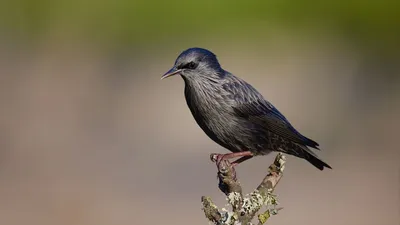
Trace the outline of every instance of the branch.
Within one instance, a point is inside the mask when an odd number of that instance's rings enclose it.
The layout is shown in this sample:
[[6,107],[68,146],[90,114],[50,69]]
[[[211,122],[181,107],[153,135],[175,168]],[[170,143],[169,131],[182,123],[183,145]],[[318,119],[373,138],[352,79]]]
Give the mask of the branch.
[[284,155],[278,153],[273,164],[270,164],[268,173],[257,188],[252,192],[244,197],[243,198],[242,189],[237,179],[235,169],[228,160],[223,160],[219,165],[217,163],[219,184],[219,188],[227,197],[227,201],[232,208],[231,212],[225,209],[219,210],[217,206],[212,201],[210,197],[202,197],[203,210],[207,218],[216,225],[231,225],[239,223],[243,225],[251,224],[252,220],[258,211],[265,205],[267,209],[265,212],[258,215],[258,224],[260,225],[264,224],[271,215],[275,215],[280,209],[275,207],[279,204],[278,203],[275,195],[271,194],[283,175],[286,159]]

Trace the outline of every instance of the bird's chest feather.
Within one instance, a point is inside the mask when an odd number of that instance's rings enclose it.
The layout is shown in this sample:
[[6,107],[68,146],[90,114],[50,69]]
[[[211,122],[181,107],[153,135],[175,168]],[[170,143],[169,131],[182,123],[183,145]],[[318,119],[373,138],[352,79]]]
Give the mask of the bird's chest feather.
[[232,116],[233,111],[229,104],[229,100],[222,94],[220,89],[216,86],[206,88],[186,85],[185,88],[185,96],[187,104],[191,111],[195,119],[198,124],[205,132],[209,136],[214,140],[219,142],[229,138],[231,136],[236,123]]

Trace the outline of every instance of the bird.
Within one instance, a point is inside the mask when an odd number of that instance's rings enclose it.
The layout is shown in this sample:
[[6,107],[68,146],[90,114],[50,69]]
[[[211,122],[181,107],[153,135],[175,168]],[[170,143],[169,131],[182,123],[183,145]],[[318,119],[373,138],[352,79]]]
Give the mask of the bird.
[[231,164],[235,166],[255,156],[266,155],[272,152],[280,152],[304,159],[320,170],[332,167],[320,159],[310,148],[320,150],[318,142],[304,136],[294,128],[282,113],[268,101],[249,83],[222,68],[215,54],[206,48],[193,47],[185,50],[177,57],[173,67],[161,76],[161,80],[178,74],[184,79],[184,94],[187,105],[198,125],[211,140],[230,151],[230,153],[222,154],[213,153],[209,156],[217,162],[234,158],[239,158]]

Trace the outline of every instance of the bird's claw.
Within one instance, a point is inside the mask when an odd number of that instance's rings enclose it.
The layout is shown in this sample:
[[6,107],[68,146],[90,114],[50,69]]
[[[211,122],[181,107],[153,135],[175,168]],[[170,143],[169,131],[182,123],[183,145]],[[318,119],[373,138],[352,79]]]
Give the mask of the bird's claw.
[[217,159],[220,154],[215,153],[211,153],[213,154],[210,154],[210,160],[215,163],[216,161],[217,163]]
[[231,178],[231,179],[235,181],[237,180],[236,176],[236,172],[234,167],[232,165],[229,160],[223,159],[218,163],[217,162],[217,167],[220,180],[224,180],[227,176]]
[[[224,160],[225,155],[224,154],[212,153],[210,156],[211,161],[215,163],[217,163],[215,164],[219,167],[221,167],[221,161],[222,163],[225,159]],[[227,164],[231,165],[229,161],[228,161],[229,163]]]
[[227,159],[226,158],[224,154],[222,154],[214,153],[210,155],[210,158],[212,162],[216,163],[217,168],[219,172],[219,176],[220,180],[224,178],[222,177],[227,175],[227,173],[232,173],[231,175],[233,180],[236,180],[236,172],[234,168],[234,164],[230,164],[232,163]]

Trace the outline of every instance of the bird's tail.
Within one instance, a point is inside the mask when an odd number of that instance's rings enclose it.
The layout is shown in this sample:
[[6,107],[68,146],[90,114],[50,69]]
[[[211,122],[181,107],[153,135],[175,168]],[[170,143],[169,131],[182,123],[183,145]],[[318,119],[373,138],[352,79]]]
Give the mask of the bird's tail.
[[322,170],[326,167],[330,169],[333,169],[329,165],[320,159],[318,157],[312,150],[307,147],[303,145],[298,144],[294,144],[297,146],[297,156],[303,158],[309,162],[313,165],[320,170]]
[[326,167],[332,169],[329,165],[321,160],[316,156],[307,152],[307,157],[306,155],[305,159],[317,168],[321,170],[323,170],[325,166]]
[[306,146],[301,144],[291,142],[291,145],[287,145],[285,149],[280,149],[283,151],[282,152],[296,156],[302,158],[306,160],[320,170],[323,170],[325,167],[331,169],[333,168],[320,159],[318,157],[313,151]]

